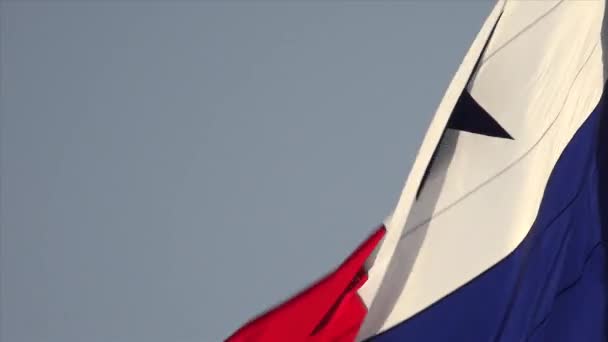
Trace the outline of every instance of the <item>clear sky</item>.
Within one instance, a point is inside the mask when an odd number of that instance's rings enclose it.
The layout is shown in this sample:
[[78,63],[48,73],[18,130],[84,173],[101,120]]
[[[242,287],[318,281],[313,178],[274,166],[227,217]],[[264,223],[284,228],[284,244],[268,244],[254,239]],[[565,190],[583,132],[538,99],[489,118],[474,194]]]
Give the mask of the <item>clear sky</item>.
[[63,2],[3,1],[0,17],[0,342],[220,342],[243,322],[318,278],[338,263],[389,214],[397,198],[428,123],[448,83],[494,1],[487,0],[465,1],[421,1],[203,2]]

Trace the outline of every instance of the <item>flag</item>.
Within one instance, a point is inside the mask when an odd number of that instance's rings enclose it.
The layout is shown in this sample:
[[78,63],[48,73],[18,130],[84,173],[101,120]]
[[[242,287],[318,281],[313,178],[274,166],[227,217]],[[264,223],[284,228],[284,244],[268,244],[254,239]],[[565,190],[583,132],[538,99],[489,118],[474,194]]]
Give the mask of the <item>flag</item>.
[[608,50],[605,40],[605,0],[568,1],[564,0],[501,0],[497,2],[465,56],[436,111],[400,197],[391,215],[333,272],[304,291],[237,330],[227,341],[608,341],[608,266],[605,244],[608,221],[608,107],[606,89]]

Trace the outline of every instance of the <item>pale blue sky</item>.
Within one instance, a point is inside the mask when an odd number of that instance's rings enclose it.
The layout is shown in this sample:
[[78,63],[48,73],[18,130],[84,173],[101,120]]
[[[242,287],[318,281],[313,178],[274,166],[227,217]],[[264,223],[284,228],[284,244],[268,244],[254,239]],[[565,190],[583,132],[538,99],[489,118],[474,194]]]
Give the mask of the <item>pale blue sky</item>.
[[211,342],[221,340],[249,318],[286,297],[332,268],[391,212],[431,116],[457,66],[493,3],[489,0],[449,1],[180,2],[61,2],[3,1],[0,17],[0,342]]

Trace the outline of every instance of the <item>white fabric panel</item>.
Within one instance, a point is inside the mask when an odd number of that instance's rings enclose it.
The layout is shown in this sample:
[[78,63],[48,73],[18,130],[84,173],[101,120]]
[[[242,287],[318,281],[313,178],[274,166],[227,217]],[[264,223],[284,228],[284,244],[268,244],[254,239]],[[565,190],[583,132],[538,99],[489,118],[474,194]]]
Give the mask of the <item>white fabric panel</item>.
[[[499,0],[484,23],[457,71],[445,93],[432,120],[406,182],[403,190],[394,211],[384,222],[387,232],[374,258],[373,266],[368,269],[369,278],[365,284],[358,292],[367,307],[371,309],[371,304],[376,298],[390,261],[397,248],[405,229],[406,219],[415,197],[418,186],[421,181],[426,168],[446,126],[450,115],[462,91],[466,86],[469,78],[492,30],[503,9],[504,1]],[[371,310],[366,317],[357,339],[361,340],[373,335],[384,325],[385,319],[383,312],[375,313]]]
[[[387,235],[370,270],[370,280],[359,292],[370,310],[360,334],[361,338],[369,337],[401,322],[445,296],[495,264],[513,251],[526,235],[533,223],[549,176],[560,154],[599,100],[605,79],[600,36],[604,11],[604,0],[571,1],[511,1],[504,3],[499,2],[485,23],[453,80],[434,118],[393,215],[386,220]],[[513,140],[447,130],[437,156],[419,200],[413,201],[422,176],[454,105],[470,74],[474,63],[501,9],[503,13],[476,72],[468,87],[471,94],[512,136]]]

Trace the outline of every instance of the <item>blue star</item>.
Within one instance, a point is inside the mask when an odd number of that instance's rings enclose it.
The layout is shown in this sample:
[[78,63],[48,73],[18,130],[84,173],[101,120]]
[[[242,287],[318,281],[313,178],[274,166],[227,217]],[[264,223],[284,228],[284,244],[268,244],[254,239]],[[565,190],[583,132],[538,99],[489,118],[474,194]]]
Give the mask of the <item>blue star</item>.
[[[493,137],[513,140],[513,138],[486,110],[482,108],[466,89],[464,89],[448,121],[446,128]],[[440,144],[438,144],[433,153],[430,161],[426,169],[416,194],[417,200],[425,183],[435,160],[438,148]]]
[[481,107],[469,93],[468,91],[464,90],[461,95],[453,111],[447,124],[447,128],[464,131],[477,134],[500,138],[504,138],[513,140],[513,138],[487,111]]

